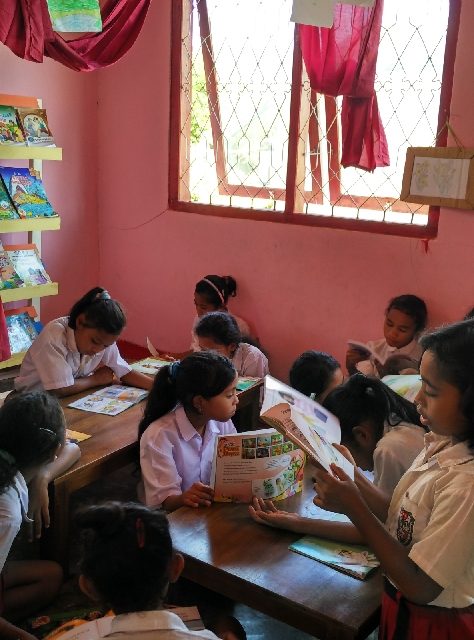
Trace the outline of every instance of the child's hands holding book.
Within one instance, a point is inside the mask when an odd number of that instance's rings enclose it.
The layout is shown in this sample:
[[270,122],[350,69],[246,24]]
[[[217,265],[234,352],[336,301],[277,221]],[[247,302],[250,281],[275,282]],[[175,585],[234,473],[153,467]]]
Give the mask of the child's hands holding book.
[[318,495],[313,500],[315,505],[328,511],[345,514],[350,518],[352,513],[362,504],[366,504],[357,486],[341,468],[334,464],[331,464],[331,468],[332,474],[319,469],[315,469],[315,480],[314,489]]
[[183,505],[197,508],[201,506],[211,506],[213,499],[214,491],[211,487],[200,482],[196,482],[187,490],[182,495]]

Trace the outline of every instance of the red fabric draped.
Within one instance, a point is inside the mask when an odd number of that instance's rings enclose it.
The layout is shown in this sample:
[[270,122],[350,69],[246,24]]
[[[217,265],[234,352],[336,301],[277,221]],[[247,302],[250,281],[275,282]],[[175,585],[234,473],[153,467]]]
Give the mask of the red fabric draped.
[[336,4],[334,10],[334,23],[332,28],[299,25],[302,54],[312,88],[319,93],[334,96],[344,95],[342,109],[342,153],[341,164],[346,167],[351,166],[373,171],[377,167],[390,165],[388,146],[378,108],[376,95],[374,89],[374,83],[383,8],[383,0],[376,0],[374,7],[366,8],[357,6]]
[[28,61],[43,62],[43,56],[47,56],[74,70],[81,71],[90,71],[110,65],[122,57],[132,46],[141,30],[151,0],[109,0],[102,10],[103,31],[99,33],[88,34],[67,42],[57,33],[53,31],[46,0],[0,0],[0,40],[18,56]]

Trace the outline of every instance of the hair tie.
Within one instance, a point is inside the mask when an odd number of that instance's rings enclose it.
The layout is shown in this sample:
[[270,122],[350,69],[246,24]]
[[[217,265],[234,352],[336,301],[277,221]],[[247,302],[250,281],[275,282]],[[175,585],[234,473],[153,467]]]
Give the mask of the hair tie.
[[143,521],[140,517],[137,517],[135,524],[137,540],[137,545],[139,549],[140,549],[144,548],[145,544],[145,529]]
[[215,290],[218,295],[220,300],[221,300],[222,305],[225,305],[225,301],[223,293],[212,281],[206,278],[203,278],[202,281],[207,283],[209,285]]
[[102,292],[97,293],[97,294],[94,299],[95,301],[102,300],[107,300],[112,298],[107,290],[103,290]]
[[12,466],[16,464],[16,460],[14,456],[12,455],[7,451],[3,449],[0,449],[0,458],[1,458],[6,462]]
[[179,360],[171,363],[168,367],[168,373],[170,381],[175,381],[180,364]]

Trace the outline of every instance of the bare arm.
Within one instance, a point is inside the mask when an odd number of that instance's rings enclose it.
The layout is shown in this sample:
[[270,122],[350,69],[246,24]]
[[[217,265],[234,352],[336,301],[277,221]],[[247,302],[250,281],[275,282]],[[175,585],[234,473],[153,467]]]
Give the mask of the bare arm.
[[195,508],[203,506],[207,507],[211,506],[214,493],[213,489],[211,487],[200,482],[195,482],[188,490],[181,494],[168,496],[162,503],[162,507],[167,511],[173,511],[183,506],[187,506]]
[[74,384],[66,387],[62,387],[48,390],[48,392],[60,397],[64,397],[76,394],[98,386],[110,385],[111,384],[118,381],[113,371],[107,365],[99,368],[91,375],[75,379]]
[[383,523],[385,522],[388,514],[391,496],[387,496],[384,492],[375,485],[356,467],[354,476],[355,478],[355,482],[369,508],[376,517]]
[[153,377],[147,375],[133,370],[121,377],[121,382],[128,385],[148,390],[151,390],[153,383]]

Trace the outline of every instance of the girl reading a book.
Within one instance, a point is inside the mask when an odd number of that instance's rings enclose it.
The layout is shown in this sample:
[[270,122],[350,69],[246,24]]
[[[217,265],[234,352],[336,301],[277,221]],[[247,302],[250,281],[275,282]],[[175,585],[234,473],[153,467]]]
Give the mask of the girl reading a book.
[[243,341],[237,322],[234,317],[224,312],[217,311],[204,314],[198,321],[195,327],[195,331],[198,341],[199,347],[202,351],[213,350],[229,358],[232,362],[238,374],[242,376],[263,377],[268,373],[268,360],[260,349]]
[[[62,581],[62,572],[60,566],[53,562],[39,560],[7,561],[10,549],[23,521],[33,527],[37,524],[26,514],[37,516],[34,506],[28,502],[39,491],[48,493],[45,478],[51,479],[64,472],[77,458],[78,445],[65,445],[65,422],[63,412],[56,398],[48,394],[40,392],[19,394],[10,398],[0,409],[0,580],[1,587],[0,600],[1,614],[6,618],[0,618],[0,637],[24,640],[33,640],[33,636],[14,625],[12,621],[26,617],[55,598]],[[48,518],[46,504],[43,517]]]
[[144,502],[150,507],[163,506],[168,512],[184,505],[193,507],[210,506],[213,498],[213,489],[209,486],[216,436],[237,433],[231,419],[237,408],[238,400],[236,392],[237,374],[230,360],[219,354],[209,351],[196,353],[161,368],[156,375],[139,428],[140,454]]
[[51,321],[43,329],[27,352],[21,366],[19,375],[15,381],[15,389],[21,391],[46,390],[60,397],[71,395],[99,386],[118,382],[145,389],[151,389],[152,379],[144,374],[135,371],[121,358],[116,342],[126,323],[125,314],[119,302],[112,299],[106,290],[96,286],[74,304],[68,316]]
[[425,447],[398,484],[390,501],[360,474],[356,473],[354,482],[338,467],[332,465],[332,474],[317,470],[315,505],[348,515],[360,537],[366,541],[378,558],[386,577],[379,637],[383,640],[402,638],[409,640],[435,640],[474,637],[474,557],[472,546],[474,535],[474,399],[474,320],[468,320],[435,330],[420,340],[424,349],[420,369],[422,386],[416,400],[422,424],[431,430],[425,437]]
[[427,310],[425,302],[415,295],[405,294],[394,298],[390,301],[385,313],[384,327],[384,337],[378,340],[368,342],[367,347],[372,355],[367,360],[367,352],[363,353],[356,348],[350,348],[346,354],[346,368],[351,375],[359,371],[368,375],[383,377],[383,375],[413,372],[417,373],[422,350],[418,341],[418,337],[425,327],[427,319]]

